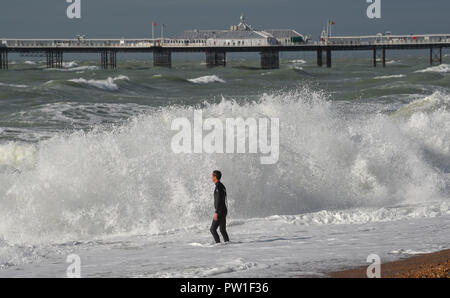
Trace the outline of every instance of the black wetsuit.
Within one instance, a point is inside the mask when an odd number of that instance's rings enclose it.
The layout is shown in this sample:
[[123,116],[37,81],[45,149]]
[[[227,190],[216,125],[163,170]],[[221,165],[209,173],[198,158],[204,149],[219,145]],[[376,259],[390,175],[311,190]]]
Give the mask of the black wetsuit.
[[215,211],[218,215],[217,221],[213,220],[210,230],[213,236],[216,243],[220,243],[220,239],[216,229],[220,226],[220,231],[223,237],[225,242],[229,242],[229,238],[226,229],[226,220],[227,212],[226,199],[227,195],[225,187],[220,181],[216,183],[216,187],[214,193],[214,203]]

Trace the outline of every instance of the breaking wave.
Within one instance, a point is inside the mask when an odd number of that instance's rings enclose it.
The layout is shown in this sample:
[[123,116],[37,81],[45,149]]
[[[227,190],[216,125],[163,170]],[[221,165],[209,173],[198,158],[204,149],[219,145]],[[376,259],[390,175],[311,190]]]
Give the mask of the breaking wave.
[[26,88],[30,87],[28,85],[20,84],[12,84],[4,83],[0,82],[0,87],[5,87],[20,88]]
[[308,62],[302,59],[297,59],[295,60],[291,60],[288,62],[295,64],[305,64]]
[[100,69],[98,66],[94,65],[80,65],[75,61],[70,61],[66,62],[63,62],[63,68],[58,68],[44,69],[47,70],[64,72],[72,72],[91,71],[95,71]]
[[88,85],[99,89],[107,90],[111,91],[115,91],[119,90],[119,86],[116,83],[116,81],[121,80],[125,80],[129,81],[129,77],[121,75],[113,78],[111,76],[104,80],[95,80],[93,79],[87,80],[83,78],[69,80],[70,82]]
[[63,67],[66,68],[71,68],[78,67],[78,64],[74,61],[71,61],[67,62],[63,62]]
[[415,71],[418,73],[425,73],[429,72],[440,73],[450,73],[450,65],[448,64],[442,64],[437,66],[426,68],[426,69]]
[[199,84],[216,83],[225,83],[225,81],[219,77],[215,75],[211,75],[207,76],[203,76],[198,78],[190,79],[188,81],[195,84]]
[[400,62],[396,60],[389,60],[391,61],[387,61],[386,64],[396,64]]
[[406,75],[400,74],[398,75],[393,75],[381,76],[377,76],[373,79],[385,79],[398,78],[402,78],[406,77]]
[[299,225],[325,225],[348,224],[365,224],[375,222],[386,222],[400,220],[404,220],[420,218],[429,218],[450,215],[448,203],[444,202],[422,206],[405,206],[371,209],[365,208],[350,210],[331,210],[333,211],[324,210],[317,212],[298,215],[285,215],[283,216],[277,215],[265,218],[263,220],[280,222]]
[[[0,164],[5,167],[12,167],[18,171],[0,171],[0,237],[10,243],[54,243],[120,234],[154,233],[188,225],[197,225],[209,220],[211,209],[211,184],[209,174],[213,169],[221,169],[224,174],[223,181],[228,187],[231,218],[249,219],[291,214],[296,222],[308,222],[308,214],[314,214],[315,221],[342,223],[347,216],[354,223],[365,222],[364,217],[392,220],[405,218],[449,214],[443,203],[450,197],[446,185],[450,169],[443,162],[435,163],[435,159],[450,160],[448,95],[441,93],[422,99],[426,102],[441,101],[430,108],[420,105],[405,107],[409,112],[391,116],[378,114],[362,119],[349,119],[336,110],[321,92],[304,89],[296,91],[262,95],[258,101],[241,105],[228,98],[217,104],[204,104],[203,118],[215,117],[221,119],[241,117],[245,118],[280,117],[280,161],[274,165],[261,165],[258,155],[233,154],[206,154],[178,155],[171,152],[171,140],[175,132],[170,130],[173,119],[193,116],[194,107],[176,106],[154,108],[144,115],[131,119],[127,124],[108,128],[96,127],[91,131],[62,134],[36,144],[20,144],[16,142],[0,145]],[[119,77],[102,81],[82,80],[81,84],[91,84],[97,88],[110,88]],[[388,206],[414,206],[396,211]]]
[[79,66],[71,68],[68,68],[65,70],[75,72],[81,71],[85,71],[87,70],[92,71],[99,70],[99,67],[97,66],[88,65],[84,66]]

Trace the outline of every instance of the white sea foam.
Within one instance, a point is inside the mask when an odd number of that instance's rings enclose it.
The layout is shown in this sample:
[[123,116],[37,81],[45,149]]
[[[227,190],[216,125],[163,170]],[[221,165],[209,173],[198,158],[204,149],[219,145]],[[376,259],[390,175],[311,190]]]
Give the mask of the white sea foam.
[[17,167],[21,167],[21,168],[25,166],[29,167],[34,161],[35,156],[36,152],[36,148],[32,145],[21,144],[13,142],[0,145],[0,165],[7,165]]
[[217,267],[211,266],[207,267],[199,266],[195,268],[191,268],[182,270],[177,269],[171,271],[159,272],[152,274],[141,274],[133,277],[137,277],[168,278],[191,278],[200,277],[204,278],[209,277],[213,277],[219,275],[247,271],[255,269],[267,268],[268,266],[265,265],[247,261],[243,258],[239,258],[228,262],[224,264]]
[[296,60],[292,60],[288,61],[291,63],[298,64],[305,64],[308,62],[302,59],[297,59]]
[[384,79],[399,78],[403,78],[407,76],[403,74],[398,74],[400,75],[391,75],[381,76],[377,76],[373,79]]
[[75,61],[72,61],[68,62],[63,62],[63,67],[68,68],[73,68],[78,66],[78,65]]
[[416,255],[432,253],[436,251],[437,250],[433,250],[417,251],[409,249],[401,249],[399,250],[394,250],[390,252],[390,254],[401,255]]
[[100,89],[112,91],[116,91],[119,90],[119,86],[116,83],[116,81],[121,80],[125,80],[129,81],[129,77],[121,75],[120,76],[114,77],[108,77],[107,79],[103,80],[99,80],[89,79],[89,80],[82,78],[68,80],[71,82],[77,83],[84,84]]
[[12,84],[4,83],[0,82],[0,87],[2,86],[6,87],[21,88],[26,88],[30,87],[28,85],[20,84]]
[[92,66],[88,65],[86,66],[80,66],[72,68],[67,69],[70,71],[80,72],[78,71],[88,71],[86,70],[91,71],[97,70],[100,68],[97,66]]
[[430,218],[450,215],[449,206],[447,202],[444,202],[421,206],[404,206],[372,209],[362,208],[351,210],[342,210],[330,211],[324,210],[319,212],[288,216],[282,216],[278,215],[265,218],[265,220],[274,221],[279,221],[292,224],[301,225],[326,225],[349,224],[364,224],[376,222],[389,222],[393,221],[414,219],[421,218]]
[[390,65],[391,64],[396,64],[400,62],[396,60],[392,60],[388,61],[385,63]]
[[16,265],[21,264],[34,262],[40,260],[42,257],[42,250],[41,252],[33,246],[23,246],[9,245],[0,238],[0,270],[5,270]]
[[46,68],[45,70],[59,71],[64,72],[71,72],[90,71],[94,71],[99,70],[99,67],[94,65],[90,65],[76,66],[78,65],[74,62],[69,62],[66,64],[62,66],[65,68],[54,68],[48,69]]
[[[446,214],[444,211],[433,211],[434,205],[423,211],[393,211],[386,206],[419,204],[426,206],[449,196],[445,192],[446,175],[431,161],[434,157],[449,160],[448,141],[449,110],[444,109],[422,110],[400,117],[376,115],[359,120],[345,118],[332,108],[332,103],[325,100],[321,93],[303,89],[296,92],[265,94],[257,102],[242,104],[229,100],[204,106],[204,117],[230,118],[241,117],[280,117],[280,162],[272,166],[262,166],[254,155],[209,155],[205,154],[179,155],[172,153],[170,143],[173,133],[170,128],[173,119],[192,114],[193,107],[174,106],[155,109],[120,126],[107,130],[97,128],[90,131],[57,136],[33,146],[35,153],[18,158],[8,152],[2,161],[21,169],[20,175],[9,175],[0,181],[0,235],[10,243],[50,242],[101,237],[106,235],[160,232],[185,225],[196,225],[209,219],[210,185],[207,174],[215,167],[224,171],[224,182],[229,186],[229,206],[234,218],[250,219],[285,214],[312,214],[316,211],[323,210],[315,215],[298,216],[298,220],[338,223],[346,223],[372,221]],[[91,84],[98,88],[110,88],[114,81],[125,77],[118,77],[108,80],[95,81],[81,80],[81,84]],[[357,209],[347,214],[333,210]],[[19,151],[10,146],[5,152]]]
[[215,83],[225,83],[225,81],[219,77],[215,75],[207,75],[209,76],[204,76],[187,80],[189,81],[196,84],[200,84]]
[[[406,117],[406,121],[401,124],[415,140],[426,149],[441,155],[444,159],[450,157],[450,95],[440,92],[436,92],[431,95],[414,101],[400,109],[395,115],[401,117]],[[433,157],[438,159],[438,156]],[[444,160],[441,161],[445,164]]]
[[425,73],[429,72],[440,73],[450,73],[450,65],[448,64],[442,64],[440,65],[431,67],[421,70],[416,71],[416,73]]

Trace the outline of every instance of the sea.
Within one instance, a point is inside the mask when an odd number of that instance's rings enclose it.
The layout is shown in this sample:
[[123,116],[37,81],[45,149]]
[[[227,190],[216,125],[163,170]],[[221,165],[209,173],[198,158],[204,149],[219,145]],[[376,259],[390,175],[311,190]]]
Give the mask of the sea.
[[[47,69],[45,58],[10,56],[9,70],[0,71],[0,277],[66,277],[73,255],[79,256],[82,277],[325,277],[330,272],[357,266],[370,266],[368,255],[377,254],[383,262],[450,248],[450,67],[448,54],[441,65],[429,66],[428,55],[400,52],[389,56],[386,67],[372,67],[371,55],[344,55],[333,57],[333,68],[317,67],[315,57],[304,54],[282,54],[279,69],[261,69],[257,55],[229,55],[226,67],[207,68],[202,56],[181,55],[174,57],[172,68],[153,67],[151,57],[118,56],[117,70],[101,70],[98,58],[66,57],[62,69]],[[241,153],[174,153],[170,144],[175,133],[171,126],[174,120],[181,117],[193,119],[194,110],[201,110],[204,118],[279,118],[279,160],[273,164],[262,164],[258,155]],[[209,229],[214,211],[211,171],[221,169],[228,194],[228,231],[231,243],[214,244]]]

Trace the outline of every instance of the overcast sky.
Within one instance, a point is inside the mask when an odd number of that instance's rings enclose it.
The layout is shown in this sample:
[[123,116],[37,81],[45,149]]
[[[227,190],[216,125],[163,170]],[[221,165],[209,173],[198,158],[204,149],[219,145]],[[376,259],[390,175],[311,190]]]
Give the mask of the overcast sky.
[[67,0],[1,0],[0,17],[0,37],[37,38],[63,38],[72,37],[77,34],[84,34],[88,37],[151,37],[151,21],[167,24],[167,34],[173,36],[185,29],[227,29],[230,25],[238,23],[240,14],[244,13],[249,24],[261,29],[282,28],[292,28],[304,34],[310,34],[316,39],[329,18],[336,22],[332,32],[339,35],[362,34],[373,34],[389,30],[393,33],[450,33],[450,0],[382,0],[382,18],[375,20],[368,19],[366,15],[367,4],[365,0],[121,0],[81,0],[82,8],[82,19],[71,20],[66,17]]

